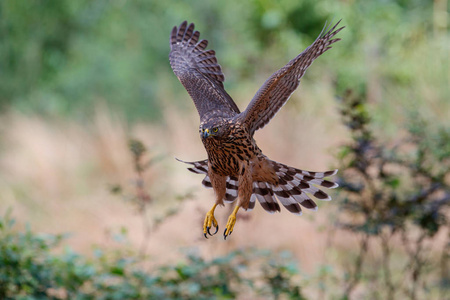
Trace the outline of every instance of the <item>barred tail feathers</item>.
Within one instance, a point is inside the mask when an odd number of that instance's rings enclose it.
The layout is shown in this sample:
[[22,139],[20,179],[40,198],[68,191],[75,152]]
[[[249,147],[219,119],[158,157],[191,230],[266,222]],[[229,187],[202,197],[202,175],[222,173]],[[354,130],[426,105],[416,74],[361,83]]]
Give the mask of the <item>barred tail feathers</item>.
[[[333,188],[339,187],[337,183],[324,179],[326,177],[332,176],[336,174],[337,170],[322,172],[318,172],[306,171],[291,167],[268,159],[269,164],[273,167],[278,177],[278,185],[274,185],[267,182],[263,182],[257,181],[253,182],[253,193],[250,199],[248,210],[252,210],[257,200],[266,211],[270,213],[274,213],[281,210],[278,201],[291,213],[302,215],[302,207],[313,210],[317,210],[317,204],[309,197],[311,196],[324,201],[330,201],[332,198],[318,187]],[[212,188],[212,184],[208,175],[208,160],[192,162],[186,162],[179,160],[180,161],[192,165],[187,169],[194,173],[206,175],[202,182],[205,187]],[[226,192],[224,202],[231,203],[237,199],[238,193],[238,178],[234,176],[228,176],[226,186]]]
[[283,206],[289,211],[295,214],[301,215],[302,211],[301,207],[314,210],[317,210],[317,204],[309,197],[311,196],[324,201],[330,201],[331,197],[326,193],[318,188],[320,187],[331,188],[338,188],[338,184],[323,178],[331,176],[336,174],[338,170],[319,172],[306,171],[295,168],[270,160],[268,160],[270,164],[274,169],[278,178],[278,186],[272,186],[274,193]]

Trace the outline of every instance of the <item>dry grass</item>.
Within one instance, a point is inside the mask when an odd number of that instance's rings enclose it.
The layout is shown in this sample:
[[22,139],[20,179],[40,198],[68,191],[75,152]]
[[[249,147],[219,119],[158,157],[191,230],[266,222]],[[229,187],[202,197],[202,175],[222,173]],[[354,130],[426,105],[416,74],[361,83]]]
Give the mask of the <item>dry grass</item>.
[[[320,267],[327,264],[335,267],[334,275],[343,278],[347,267],[352,267],[358,237],[340,230],[337,236],[332,221],[337,212],[336,202],[319,203],[319,212],[307,211],[300,218],[285,211],[272,215],[266,213],[258,204],[253,212],[241,212],[234,232],[228,240],[224,241],[221,234],[230,211],[230,207],[220,208],[215,212],[221,227],[217,236],[206,240],[202,235],[203,216],[213,203],[213,192],[201,186],[202,177],[188,172],[185,166],[174,159],[197,160],[205,158],[205,152],[198,136],[198,116],[196,111],[184,112],[166,104],[163,125],[144,123],[130,125],[103,106],[98,107],[91,122],[83,124],[77,122],[11,113],[0,117],[0,215],[10,208],[22,227],[28,222],[36,232],[53,233],[70,232],[73,236],[66,242],[75,250],[89,255],[93,245],[116,247],[117,243],[110,237],[126,227],[130,246],[139,249],[144,235],[143,221],[135,206],[110,192],[110,186],[121,183],[127,193],[133,193],[134,172],[132,158],[127,143],[130,138],[137,138],[150,149],[147,158],[162,157],[144,174],[148,189],[154,200],[148,212],[150,218],[159,217],[174,206],[179,209],[177,214],[168,218],[151,233],[147,249],[151,263],[159,264],[181,260],[185,249],[195,248],[207,258],[215,257],[239,248],[254,247],[275,250],[290,250],[299,262],[302,273],[317,275]],[[315,90],[302,89],[306,97],[294,97],[267,127],[257,133],[256,138],[261,149],[272,159],[306,170],[327,170],[337,166],[333,156],[335,148],[346,140],[345,130],[341,127],[337,111],[326,85]],[[375,270],[379,263],[380,249],[371,246],[368,257]],[[304,292],[311,298],[321,297],[317,286],[307,285]],[[178,202],[176,198],[193,192],[193,199]],[[354,295],[367,295],[367,290],[357,288]],[[440,232],[444,242],[446,233]]]
[[[239,221],[231,238],[225,242],[220,235],[205,241],[200,232],[204,214],[211,205],[213,197],[212,191],[201,188],[201,177],[188,172],[174,157],[189,160],[205,159],[205,152],[197,135],[198,117],[194,110],[186,114],[172,107],[164,108],[165,125],[137,124],[130,127],[119,117],[114,115],[104,107],[99,107],[92,122],[85,124],[57,119],[47,120],[41,117],[12,113],[3,116],[0,128],[2,135],[2,149],[0,155],[0,198],[2,211],[12,206],[15,215],[21,224],[30,223],[36,231],[54,233],[69,232],[74,234],[68,242],[75,250],[87,253],[93,244],[102,245],[113,245],[106,232],[116,232],[122,227],[127,228],[131,245],[139,245],[143,234],[142,221],[131,204],[109,193],[110,185],[118,183],[130,187],[134,178],[132,160],[126,141],[131,137],[139,139],[149,148],[150,156],[163,156],[146,175],[145,180],[149,183],[150,194],[156,199],[150,215],[156,216],[173,206],[181,206],[179,213],[162,224],[152,235],[149,242],[149,254],[157,260],[162,261],[179,257],[181,247],[198,247],[207,256],[214,256],[240,247],[253,246],[275,249],[288,249],[294,252],[306,269],[312,270],[322,261],[327,234],[317,229],[326,222],[327,213],[322,209],[325,205],[333,210],[333,202],[323,205],[318,213],[308,211],[300,218],[284,211],[280,214],[269,215],[258,206],[255,211],[241,214],[245,220]],[[329,150],[338,144],[343,131],[334,125],[339,119],[325,90],[314,96],[322,100],[307,106],[303,104],[308,99],[293,99],[271,124],[256,136],[260,146],[270,158],[301,168],[313,170],[328,170],[334,161]],[[180,204],[174,200],[178,196],[194,191],[195,199]],[[223,208],[216,211],[222,228],[230,210]]]

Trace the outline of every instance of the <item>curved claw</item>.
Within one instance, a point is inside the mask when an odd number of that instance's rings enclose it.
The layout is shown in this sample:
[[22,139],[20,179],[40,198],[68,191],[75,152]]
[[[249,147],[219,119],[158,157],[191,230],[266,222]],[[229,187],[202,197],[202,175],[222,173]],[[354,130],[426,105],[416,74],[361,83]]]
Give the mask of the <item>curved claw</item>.
[[225,241],[227,237],[231,235],[233,231],[232,230],[227,233],[227,230],[229,229],[225,229],[224,234],[224,239]]
[[227,237],[231,235],[232,231],[231,231],[227,233],[227,230],[229,229],[225,229],[224,234],[224,239],[225,241]]
[[214,223],[213,221],[213,225],[216,229],[215,232],[211,234],[210,229],[212,228],[208,226],[207,229],[207,233],[211,236],[215,235],[218,231],[219,227],[218,224],[214,224]]
[[[205,220],[203,226],[203,232],[206,239],[208,234],[211,236],[217,233],[218,229],[218,223],[214,216],[214,210],[216,206],[215,204],[212,209],[206,214]],[[210,230],[212,226],[216,227],[216,230],[212,235]]]

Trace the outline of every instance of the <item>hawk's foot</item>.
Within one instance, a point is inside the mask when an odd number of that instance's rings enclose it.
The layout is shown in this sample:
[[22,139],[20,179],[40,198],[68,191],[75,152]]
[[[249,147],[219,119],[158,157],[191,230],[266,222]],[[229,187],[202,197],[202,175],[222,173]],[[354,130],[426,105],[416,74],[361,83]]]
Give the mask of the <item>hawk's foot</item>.
[[[211,236],[217,233],[219,228],[218,225],[217,221],[214,216],[214,212],[217,205],[216,203],[206,215],[203,227],[204,235],[206,239],[208,234]],[[211,235],[210,230],[213,225],[216,229],[214,233],[212,234]]]
[[230,216],[229,216],[225,231],[224,232],[224,238],[226,241],[227,236],[231,235],[232,231],[233,233],[234,226],[236,222],[236,216],[238,211],[240,207],[241,206],[237,205],[236,206]]

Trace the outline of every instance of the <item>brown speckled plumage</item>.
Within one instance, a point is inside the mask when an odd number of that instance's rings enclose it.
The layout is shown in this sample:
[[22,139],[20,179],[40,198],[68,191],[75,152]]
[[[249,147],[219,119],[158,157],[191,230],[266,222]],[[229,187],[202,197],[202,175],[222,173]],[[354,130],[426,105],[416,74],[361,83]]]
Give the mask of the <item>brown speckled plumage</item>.
[[[336,188],[337,184],[323,178],[336,174],[337,170],[324,172],[312,172],[300,170],[268,159],[257,146],[253,136],[255,131],[265,126],[286,102],[298,86],[301,78],[314,60],[330,48],[332,44],[340,39],[332,39],[343,27],[336,29],[339,22],[330,29],[324,29],[312,45],[271,76],[258,91],[246,109],[242,114],[233,100],[226,92],[223,85],[224,77],[213,50],[205,50],[208,43],[205,39],[199,41],[200,33],[194,30],[194,24],[189,24],[185,21],[178,27],[174,27],[171,34],[171,51],[169,57],[172,69],[193,100],[200,116],[200,135],[208,156],[207,160],[192,162],[189,170],[195,173],[204,174],[203,185],[214,189],[218,205],[238,199],[237,208],[254,209],[256,198],[265,210],[272,213],[281,209],[276,198],[288,211],[298,214],[302,212],[301,206],[316,210],[317,206],[309,195],[322,200],[332,200],[329,196],[317,187]],[[225,237],[232,232],[233,223],[229,232],[225,231]],[[204,227],[205,237],[210,227]]]

